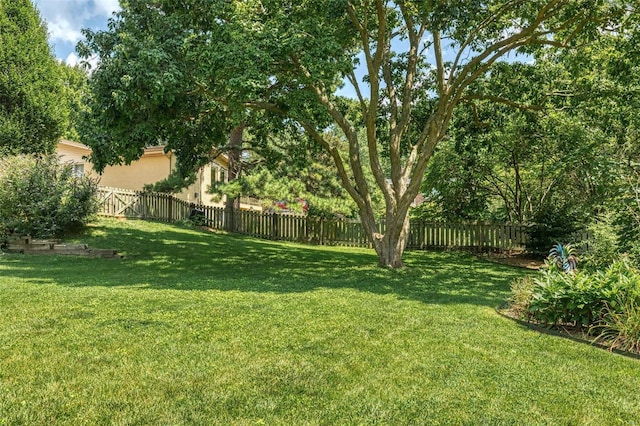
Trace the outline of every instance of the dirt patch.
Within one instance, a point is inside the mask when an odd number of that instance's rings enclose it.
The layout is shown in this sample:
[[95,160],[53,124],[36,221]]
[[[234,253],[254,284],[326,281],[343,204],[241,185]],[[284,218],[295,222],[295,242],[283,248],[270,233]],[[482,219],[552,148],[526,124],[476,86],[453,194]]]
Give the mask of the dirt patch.
[[544,264],[543,260],[524,253],[484,253],[477,256],[480,258],[492,262],[502,264],[533,270],[539,270]]

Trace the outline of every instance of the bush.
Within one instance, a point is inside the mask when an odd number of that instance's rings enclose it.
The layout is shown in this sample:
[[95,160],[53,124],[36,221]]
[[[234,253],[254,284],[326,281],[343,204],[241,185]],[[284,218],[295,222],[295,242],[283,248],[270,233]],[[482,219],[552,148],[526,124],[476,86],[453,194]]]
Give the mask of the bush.
[[2,222],[0,220],[0,250],[4,249],[6,247],[8,234],[8,229],[4,226]]
[[533,224],[526,228],[527,237],[526,248],[528,252],[536,255],[543,256],[547,254],[548,248],[560,241],[571,241],[576,232],[580,230],[579,222],[573,214],[560,208],[551,208],[540,211],[533,219]]
[[71,165],[60,165],[56,155],[38,156],[18,155],[0,159],[0,225],[13,232],[39,238],[54,236],[83,225],[95,214],[97,207],[96,198],[97,182],[87,177],[74,177]]
[[509,301],[509,311],[517,318],[536,321],[549,326],[577,326],[611,347],[640,353],[640,272],[633,268],[628,258],[613,262],[607,269],[594,272],[582,271],[567,273],[559,262],[550,261],[537,276],[518,279],[512,283]]
[[534,279],[534,286],[529,308],[532,317],[543,323],[551,325],[561,324],[565,325],[588,326],[597,318],[604,307],[603,290],[597,281],[591,280],[589,276],[581,273],[569,274],[560,271],[555,267],[543,271],[541,277]]
[[587,228],[590,235],[588,241],[588,246],[585,252],[582,256],[582,260],[585,267],[592,270],[596,270],[604,268],[621,258],[618,241],[621,230],[619,226],[615,224],[615,216],[610,213],[606,213],[599,216],[596,222],[590,224]]
[[[538,276],[531,279],[532,283],[528,286],[521,282],[515,282],[512,286],[511,306],[513,312],[520,312],[519,318],[529,317],[547,325],[573,325],[587,328],[601,324],[605,319],[607,312],[621,312],[626,301],[640,297],[640,274],[630,266],[628,262],[621,261],[613,263],[607,270],[592,273],[582,271],[571,274],[566,273],[554,263],[550,263]],[[525,314],[522,309],[528,309]]]

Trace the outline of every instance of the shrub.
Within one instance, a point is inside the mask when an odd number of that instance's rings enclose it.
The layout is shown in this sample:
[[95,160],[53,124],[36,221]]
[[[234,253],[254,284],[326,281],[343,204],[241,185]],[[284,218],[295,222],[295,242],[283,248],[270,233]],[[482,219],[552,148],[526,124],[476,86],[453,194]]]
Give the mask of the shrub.
[[0,222],[0,250],[4,249],[6,247],[8,234],[8,229],[3,224],[1,220]]
[[585,327],[591,325],[600,314],[606,303],[604,297],[606,293],[598,281],[591,278],[591,276],[583,273],[569,274],[560,271],[555,267],[543,271],[541,277],[535,278],[533,290],[529,308],[532,317],[546,324],[552,325],[561,324],[568,324]]
[[558,207],[559,208],[549,208],[541,211],[533,218],[533,224],[527,227],[527,238],[526,247],[527,251],[533,254],[543,256],[547,253],[548,248],[558,241],[570,241],[576,232],[581,229],[575,215]]
[[588,226],[587,229],[590,235],[588,241],[588,245],[585,252],[582,256],[582,261],[585,267],[592,270],[596,270],[605,268],[621,258],[618,241],[621,231],[620,226],[615,224],[615,216],[611,213],[606,213],[599,216],[597,221]]
[[[528,309],[532,318],[549,325],[564,324],[572,324],[587,327],[600,323],[607,311],[619,309],[619,305],[627,300],[640,297],[640,274],[630,266],[628,262],[620,261],[614,263],[604,271],[590,273],[582,271],[574,274],[564,273],[556,264],[549,264],[547,268],[541,272],[539,276],[534,278]],[[521,307],[525,305],[524,301],[520,303]]]
[[7,157],[0,160],[0,223],[10,231],[35,237],[48,237],[62,233],[76,227],[84,225],[96,211],[97,204],[95,198],[98,183],[87,177],[74,177],[71,165],[60,165],[57,157],[53,155],[37,156],[20,155]]
[[633,268],[628,260],[624,259],[612,263],[607,269],[594,272],[580,271],[573,273],[565,273],[561,263],[548,262],[546,266],[537,276],[518,279],[512,283],[508,310],[520,319],[535,320],[550,326],[561,325],[569,325],[581,327],[592,335],[599,335],[596,339],[613,347],[629,351],[640,352],[640,272]]

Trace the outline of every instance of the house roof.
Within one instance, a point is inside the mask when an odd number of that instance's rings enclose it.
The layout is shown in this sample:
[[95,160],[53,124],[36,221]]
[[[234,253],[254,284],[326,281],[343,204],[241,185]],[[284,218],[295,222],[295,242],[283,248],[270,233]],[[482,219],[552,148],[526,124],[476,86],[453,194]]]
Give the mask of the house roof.
[[[164,146],[159,145],[145,148],[143,155],[146,156],[155,156],[166,155],[168,156],[172,153],[165,153]],[[91,148],[79,142],[69,140],[65,139],[60,139],[58,143],[81,150],[85,151],[86,155],[91,152]],[[221,153],[218,158],[222,163],[227,164],[228,162],[228,157],[225,153]]]
[[[86,151],[87,154],[91,152],[91,148],[79,142],[63,139],[62,139],[57,142],[63,145]],[[161,155],[165,155],[164,146],[154,146],[145,148],[143,155],[152,156]]]

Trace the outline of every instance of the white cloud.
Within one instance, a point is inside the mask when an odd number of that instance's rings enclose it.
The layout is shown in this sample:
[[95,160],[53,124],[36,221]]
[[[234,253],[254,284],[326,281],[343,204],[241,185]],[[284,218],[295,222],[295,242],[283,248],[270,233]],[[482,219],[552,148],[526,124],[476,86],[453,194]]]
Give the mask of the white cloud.
[[48,29],[51,41],[54,42],[59,41],[76,43],[82,36],[80,29],[76,27],[64,18],[60,18],[52,22],[48,22]]
[[120,10],[119,1],[117,0],[95,0],[95,11],[97,15],[102,15],[111,16],[112,12]]
[[60,58],[68,57],[78,41],[83,38],[81,29],[86,28],[97,30],[105,29],[108,21],[114,11],[120,10],[119,0],[35,0],[36,5],[40,11],[41,17],[46,21],[50,37],[49,41],[56,46],[65,47],[65,51],[57,53]]
[[66,58],[64,61],[67,65],[72,66],[72,67],[76,65],[80,62],[80,58],[74,53],[76,52],[71,52]]
[[[95,70],[98,64],[98,60],[97,56],[93,56],[86,60],[79,58],[75,52],[71,52],[64,60],[66,64],[73,67],[77,65],[83,65],[86,72],[90,73]],[[88,68],[84,67],[88,64]]]

